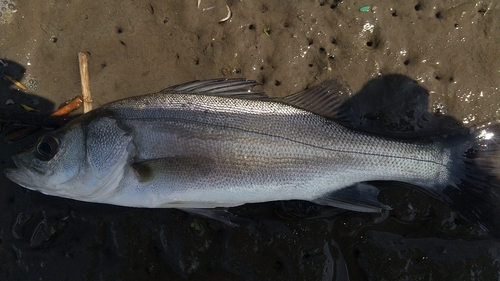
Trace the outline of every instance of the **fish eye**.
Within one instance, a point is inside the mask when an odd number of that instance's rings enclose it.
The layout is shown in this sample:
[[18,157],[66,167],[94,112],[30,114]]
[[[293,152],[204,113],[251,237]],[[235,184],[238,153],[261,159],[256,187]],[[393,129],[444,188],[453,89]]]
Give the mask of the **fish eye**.
[[59,146],[59,140],[57,137],[50,135],[43,135],[39,140],[36,146],[36,150],[39,156],[40,156],[40,160],[47,161],[54,157],[58,150]]

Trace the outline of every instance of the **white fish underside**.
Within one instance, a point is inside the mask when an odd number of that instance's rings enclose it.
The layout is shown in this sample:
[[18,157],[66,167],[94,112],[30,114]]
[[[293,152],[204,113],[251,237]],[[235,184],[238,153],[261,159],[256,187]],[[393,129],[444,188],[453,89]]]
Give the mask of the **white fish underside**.
[[[450,152],[438,143],[409,143],[365,134],[351,130],[323,117],[281,103],[202,95],[176,94],[154,94],[116,102],[104,107],[112,112],[119,125],[133,136],[133,149],[129,162],[150,162],[153,175],[144,182],[129,165],[125,165],[125,172],[115,179],[116,189],[93,199],[98,202],[129,206],[193,208],[238,206],[246,203],[293,199],[314,200],[328,193],[359,182],[377,180],[392,180],[408,182],[426,187],[447,183],[449,179]],[[169,159],[172,161],[154,160],[155,159]]]

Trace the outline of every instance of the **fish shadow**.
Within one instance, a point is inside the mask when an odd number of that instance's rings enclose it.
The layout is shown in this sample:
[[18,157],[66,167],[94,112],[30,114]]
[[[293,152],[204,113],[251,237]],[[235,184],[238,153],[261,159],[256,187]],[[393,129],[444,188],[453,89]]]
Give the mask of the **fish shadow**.
[[470,131],[461,125],[461,122],[452,117],[443,114],[438,110],[431,112],[428,107],[429,105],[429,92],[414,80],[404,75],[392,74],[373,79],[366,83],[359,92],[343,102],[340,109],[341,112],[346,112],[345,117],[353,128],[364,131],[396,138],[417,138],[448,134],[466,133]]
[[[23,197],[28,191],[20,189],[19,186],[8,180],[3,172],[6,168],[14,166],[11,156],[28,147],[31,147],[38,137],[48,129],[52,129],[65,123],[65,120],[54,120],[53,124],[58,126],[43,126],[46,122],[47,118],[54,108],[56,104],[36,93],[35,85],[36,81],[32,81],[29,85],[24,84],[24,86],[33,86],[25,89],[19,88],[14,81],[21,82],[25,75],[26,69],[20,63],[5,59],[0,59],[0,108],[0,160],[0,181],[3,185],[0,194],[0,198],[7,198],[5,203],[0,204],[0,209],[5,210],[14,206],[23,206],[31,203],[18,199]],[[7,140],[10,135],[21,137],[11,142]],[[35,112],[29,112],[21,105],[26,105],[35,110]]]
[[[38,136],[42,128],[50,130],[59,128],[77,115],[50,117],[55,107],[54,103],[42,95],[36,94],[36,80],[32,78],[23,79],[26,69],[21,65],[13,61],[2,59],[0,62],[0,93],[2,93],[0,100],[0,122],[5,141],[11,142],[35,135]],[[4,133],[8,130],[10,132]]]
[[34,114],[26,111],[21,104],[27,105],[32,108],[37,112],[42,113],[47,113],[54,109],[54,103],[47,99],[39,95],[31,93],[32,91],[36,91],[36,81],[33,79],[29,79],[25,90],[21,89],[11,80],[7,77],[10,77],[16,81],[22,81],[26,70],[23,66],[13,61],[2,59],[0,65],[0,71],[1,75],[0,80],[0,91],[2,94],[0,101],[0,113],[2,117],[15,115]]

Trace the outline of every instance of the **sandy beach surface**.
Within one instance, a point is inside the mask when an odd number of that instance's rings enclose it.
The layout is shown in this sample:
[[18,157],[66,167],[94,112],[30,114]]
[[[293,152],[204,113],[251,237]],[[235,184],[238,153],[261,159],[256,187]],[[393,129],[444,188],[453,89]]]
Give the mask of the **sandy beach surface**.
[[[361,120],[362,126],[394,125],[390,131],[406,128],[400,121],[404,119],[414,128],[419,116],[393,117],[400,113],[428,111],[433,115],[447,116],[467,128],[497,123],[500,119],[500,47],[500,3],[494,0],[484,1],[337,1],[213,1],[40,1],[0,0],[0,72],[26,85],[23,91],[4,75],[0,79],[0,115],[5,116],[45,116],[81,92],[77,52],[83,52],[88,56],[90,83],[94,107],[119,99],[158,91],[169,86],[191,81],[223,77],[243,77],[259,81],[270,96],[287,96],[339,76],[349,85],[360,106],[368,113],[374,107],[385,111],[386,119]],[[232,227],[216,221],[170,209],[137,209],[86,203],[48,196],[21,188],[0,174],[0,279],[5,280],[499,280],[500,240],[484,233],[474,225],[458,218],[457,213],[446,204],[415,189],[382,183],[379,199],[394,209],[382,214],[343,213],[304,202],[275,202],[247,205],[230,210],[241,226]],[[0,142],[1,170],[13,166],[11,156],[35,141],[44,130],[15,142],[5,142],[4,135],[19,126],[4,122]],[[397,97],[386,98],[385,93],[398,94],[398,87],[407,82],[416,86]],[[38,112],[26,112],[25,104]]]

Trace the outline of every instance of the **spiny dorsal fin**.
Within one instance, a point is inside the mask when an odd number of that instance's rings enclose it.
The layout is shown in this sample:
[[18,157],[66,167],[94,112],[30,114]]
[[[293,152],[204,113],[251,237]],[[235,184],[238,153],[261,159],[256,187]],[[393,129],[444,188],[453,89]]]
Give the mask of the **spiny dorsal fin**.
[[173,86],[163,90],[159,93],[171,93],[173,92],[195,94],[210,95],[232,97],[246,99],[267,99],[268,97],[264,92],[252,90],[254,86],[261,85],[257,81],[244,79],[245,78],[218,78],[220,79],[215,79],[199,81],[195,81]]
[[313,88],[282,98],[272,99],[295,107],[303,109],[322,116],[340,121],[345,120],[344,116],[346,113],[342,110],[341,106],[345,100],[347,100],[352,94],[350,87],[339,77],[335,78],[324,82]]

